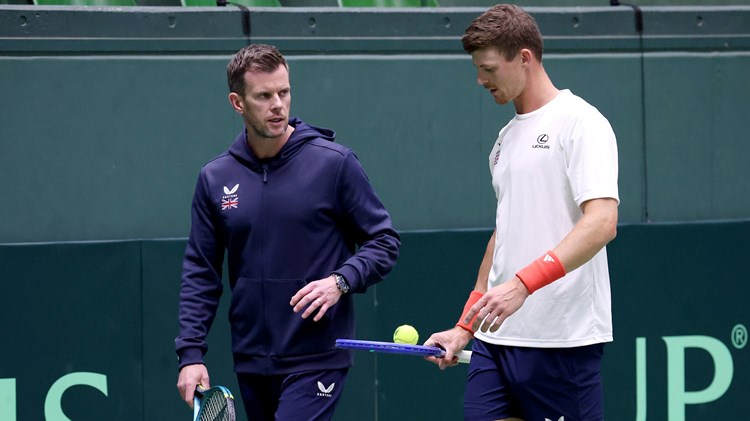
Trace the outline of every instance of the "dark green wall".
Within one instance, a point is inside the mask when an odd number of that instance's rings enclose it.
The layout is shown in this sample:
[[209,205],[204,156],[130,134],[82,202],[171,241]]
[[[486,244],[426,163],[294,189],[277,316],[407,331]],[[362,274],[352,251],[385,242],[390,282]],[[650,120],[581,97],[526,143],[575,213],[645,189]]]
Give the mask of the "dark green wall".
[[[0,6],[0,221],[0,242],[61,241],[185,237],[189,228],[189,206],[195,180],[202,164],[225,149],[243,125],[226,101],[225,66],[231,54],[249,41],[276,43],[289,58],[293,88],[293,112],[311,123],[336,129],[339,141],[355,149],[400,230],[482,228],[492,226],[494,201],[487,168],[487,155],[497,132],[513,114],[512,106],[498,107],[475,82],[474,68],[458,42],[463,30],[483,9],[362,10],[289,8],[249,12],[249,36],[238,8],[132,8],[128,9]],[[744,218],[750,215],[750,184],[740,182],[750,168],[744,156],[743,118],[750,106],[750,84],[743,83],[750,66],[750,7],[684,8],[645,8],[643,37],[635,29],[633,10],[626,7],[531,9],[546,36],[545,66],[559,87],[571,89],[599,108],[610,120],[618,137],[620,157],[621,222],[686,221]]]
[[[4,284],[0,304],[4,344],[0,367],[0,420],[14,421],[7,408],[14,402],[18,421],[45,419],[43,410],[50,388],[60,377],[88,372],[106,376],[107,395],[85,384],[69,388],[49,406],[60,407],[72,420],[181,420],[190,415],[176,393],[176,363],[173,340],[176,335],[177,296],[184,240],[136,241],[53,244],[0,245],[0,278]],[[750,383],[750,348],[746,347],[748,318],[745,302],[750,290],[745,268],[750,242],[750,221],[728,223],[623,225],[608,249],[612,283],[615,342],[606,346],[604,368],[606,420],[720,420],[741,419],[750,409],[746,396]],[[431,333],[453,325],[474,282],[478,263],[491,232],[487,230],[404,233],[401,258],[391,277],[357,298],[358,338],[388,341],[397,325],[407,323],[417,327],[423,342]],[[358,353],[336,420],[460,420],[466,365],[440,372],[436,366],[413,357],[383,354]],[[213,383],[223,383],[238,392],[231,366],[225,304],[209,337],[208,363]],[[684,350],[667,345],[667,341],[691,343]],[[713,384],[716,397],[702,396]],[[684,404],[691,392],[696,404]]]

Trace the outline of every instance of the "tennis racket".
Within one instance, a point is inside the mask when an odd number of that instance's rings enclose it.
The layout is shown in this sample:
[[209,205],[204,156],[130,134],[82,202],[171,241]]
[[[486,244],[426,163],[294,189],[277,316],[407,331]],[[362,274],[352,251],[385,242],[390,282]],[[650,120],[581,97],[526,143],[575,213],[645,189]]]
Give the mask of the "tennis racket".
[[194,401],[194,414],[193,421],[236,421],[233,396],[227,388],[222,386],[215,386],[208,389],[203,389],[200,385],[196,387]]
[[[383,342],[362,340],[346,339],[336,339],[336,347],[342,349],[362,350],[371,352],[401,354],[419,356],[432,356],[440,358],[445,355],[445,351],[438,347],[419,345],[414,345],[389,342]],[[471,356],[471,351],[462,350],[457,356],[460,363],[469,363]]]

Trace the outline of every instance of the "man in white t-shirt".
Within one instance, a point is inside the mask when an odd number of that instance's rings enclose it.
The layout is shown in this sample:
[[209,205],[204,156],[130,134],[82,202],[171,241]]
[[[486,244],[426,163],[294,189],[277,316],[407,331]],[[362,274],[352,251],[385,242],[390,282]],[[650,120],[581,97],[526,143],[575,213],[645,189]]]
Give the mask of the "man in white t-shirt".
[[603,420],[603,401],[600,371],[604,343],[612,341],[611,298],[605,245],[615,237],[619,202],[617,182],[618,162],[615,136],[609,123],[598,110],[567,90],[559,90],[553,85],[542,65],[543,40],[533,17],[515,5],[497,5],[474,20],[461,40],[478,71],[478,83],[488,90],[498,104],[513,102],[517,115],[501,130],[488,160],[497,199],[496,226],[482,261],[475,287],[455,328],[434,334],[424,343],[445,348],[445,358],[427,358],[443,368],[457,364],[454,356],[475,337],[464,402],[465,420]]

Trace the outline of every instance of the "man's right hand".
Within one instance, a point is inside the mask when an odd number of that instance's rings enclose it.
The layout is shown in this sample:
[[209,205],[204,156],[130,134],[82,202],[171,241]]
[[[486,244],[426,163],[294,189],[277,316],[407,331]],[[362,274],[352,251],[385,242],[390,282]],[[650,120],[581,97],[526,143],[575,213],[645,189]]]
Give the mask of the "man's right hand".
[[187,365],[181,369],[178,378],[177,387],[182,398],[190,408],[193,408],[194,403],[193,402],[196,386],[201,385],[202,388],[207,389],[211,387],[208,372],[206,366],[202,364],[196,364],[192,365]]
[[451,329],[433,334],[425,341],[424,345],[429,346],[436,346],[445,350],[445,355],[439,358],[432,356],[424,358],[438,365],[441,370],[458,364],[457,354],[462,351],[473,337],[472,333],[460,327],[455,327]]

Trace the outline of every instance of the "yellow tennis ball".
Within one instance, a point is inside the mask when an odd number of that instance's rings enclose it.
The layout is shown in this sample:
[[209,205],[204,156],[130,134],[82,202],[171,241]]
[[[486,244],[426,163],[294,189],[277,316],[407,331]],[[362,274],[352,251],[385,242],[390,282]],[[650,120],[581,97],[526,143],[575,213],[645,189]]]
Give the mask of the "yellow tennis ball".
[[410,344],[414,345],[418,343],[419,339],[419,335],[417,331],[413,326],[409,325],[400,325],[395,331],[393,336],[393,340],[395,343]]

